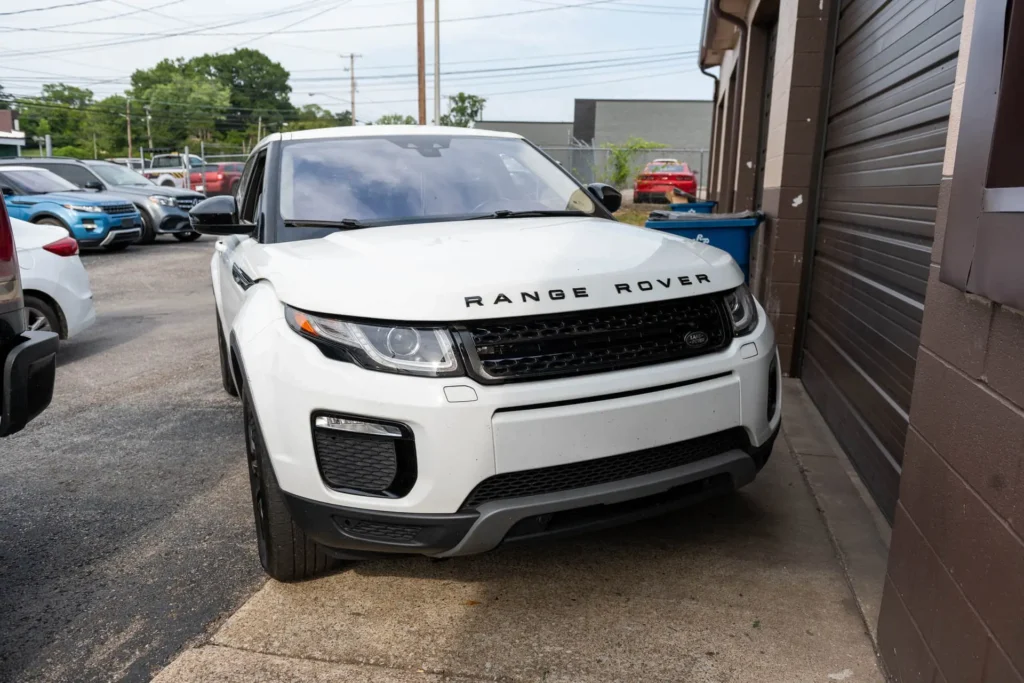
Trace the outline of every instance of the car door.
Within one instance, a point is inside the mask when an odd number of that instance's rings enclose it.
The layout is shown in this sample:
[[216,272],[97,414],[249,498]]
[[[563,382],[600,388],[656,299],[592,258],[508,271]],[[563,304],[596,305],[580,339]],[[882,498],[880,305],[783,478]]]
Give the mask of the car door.
[[219,276],[223,322],[226,330],[231,329],[238,312],[245,300],[245,293],[254,283],[251,266],[246,257],[251,250],[260,248],[258,237],[263,219],[262,210],[262,201],[266,161],[266,148],[255,154],[247,164],[243,176],[243,187],[238,200],[240,222],[254,227],[250,235],[233,235],[220,238],[215,247],[221,259]]

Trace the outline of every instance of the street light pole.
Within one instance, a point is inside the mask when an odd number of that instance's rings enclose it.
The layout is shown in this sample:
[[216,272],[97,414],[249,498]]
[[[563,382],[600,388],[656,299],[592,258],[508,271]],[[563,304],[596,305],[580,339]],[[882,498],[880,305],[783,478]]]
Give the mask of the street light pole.
[[440,0],[434,0],[434,125],[440,125],[441,109],[440,76],[440,19],[439,6]]
[[151,118],[150,107],[148,104],[143,106],[146,114],[146,124],[147,140],[149,148],[152,149],[153,147],[153,142],[151,132]]
[[131,122],[130,101],[130,97],[126,97],[126,127],[128,150],[128,157],[131,158],[133,145],[132,144]]
[[424,0],[417,0],[417,47],[418,69],[418,103],[419,125],[426,125],[427,121],[426,108],[425,51],[425,15]]
[[355,59],[363,55],[352,53],[339,55],[342,57],[348,57],[350,61],[350,65],[348,69],[350,72],[350,112],[352,120],[352,125],[356,125],[356,88],[355,65]]

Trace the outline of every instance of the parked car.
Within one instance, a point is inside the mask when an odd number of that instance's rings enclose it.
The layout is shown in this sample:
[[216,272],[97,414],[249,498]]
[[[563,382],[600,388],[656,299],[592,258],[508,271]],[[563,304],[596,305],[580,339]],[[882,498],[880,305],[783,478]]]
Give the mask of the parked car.
[[188,220],[188,210],[206,197],[202,193],[168,186],[158,186],[139,173],[108,161],[82,160],[67,158],[19,159],[23,164],[46,169],[82,189],[97,191],[131,202],[141,214],[142,231],[138,244],[150,244],[160,235],[172,235],[180,241],[189,242],[196,240],[200,235],[192,230]]
[[21,275],[28,330],[56,332],[62,340],[72,338],[93,324],[96,318],[88,275],[79,257],[79,245],[63,227],[33,224],[16,219],[11,219]]
[[219,162],[207,164],[199,170],[193,170],[191,174],[191,186],[200,189],[208,196],[235,194],[244,166],[243,162]]
[[142,171],[144,175],[158,185],[168,187],[177,187],[185,189],[198,189],[191,184],[190,169],[198,169],[206,165],[205,161],[197,155],[189,155],[188,159],[189,165],[187,170],[185,164],[185,155],[176,153],[154,155],[148,162],[147,167]]
[[443,558],[485,552],[503,543],[603,527],[648,516],[751,483],[768,458],[780,426],[781,381],[773,327],[747,289],[739,266],[721,249],[614,221],[622,195],[603,183],[585,187],[518,135],[464,128],[385,127],[324,129],[271,135],[254,148],[238,196],[210,197],[190,212],[195,229],[219,237],[211,263],[223,388],[241,398],[260,563],[273,578],[290,581],[315,575],[339,559],[415,553]]
[[46,169],[23,165],[2,165],[0,169],[0,184],[7,210],[12,217],[35,223],[63,227],[76,239],[81,247],[102,247],[110,251],[121,251],[138,239],[142,231],[142,220],[134,205],[118,197],[104,193],[86,192]]
[[52,332],[27,330],[18,256],[11,223],[4,202],[0,202],[0,366],[4,369],[0,376],[0,438],[19,431],[47,407],[51,401],[56,371],[56,355],[58,348],[58,335]]
[[676,188],[692,195],[696,196],[697,186],[695,175],[686,163],[680,163],[675,160],[666,159],[654,161],[646,165],[642,173],[636,177],[634,185],[634,203],[667,203],[666,192]]

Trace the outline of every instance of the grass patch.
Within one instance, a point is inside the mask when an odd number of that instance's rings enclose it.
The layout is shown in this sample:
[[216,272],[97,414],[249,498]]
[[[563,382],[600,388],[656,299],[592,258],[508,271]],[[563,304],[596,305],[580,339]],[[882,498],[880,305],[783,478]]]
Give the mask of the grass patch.
[[647,219],[649,213],[651,209],[648,207],[627,206],[614,213],[614,217],[620,221],[639,226],[643,226]]

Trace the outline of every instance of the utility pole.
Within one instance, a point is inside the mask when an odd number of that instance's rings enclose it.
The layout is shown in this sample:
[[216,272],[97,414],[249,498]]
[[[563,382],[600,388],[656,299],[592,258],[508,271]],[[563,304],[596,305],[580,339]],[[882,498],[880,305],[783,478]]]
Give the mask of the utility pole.
[[440,80],[440,19],[439,6],[440,0],[434,0],[434,106],[434,125],[440,125],[441,107]]
[[258,118],[258,124],[257,135],[256,137],[258,142],[262,137],[262,118],[261,114]]
[[98,159],[97,135],[94,131],[93,135],[94,155],[94,159]]
[[132,143],[131,122],[130,101],[130,97],[126,99],[126,122],[127,132],[128,154],[129,159],[132,155],[132,150],[133,146]]
[[355,65],[355,59],[363,55],[352,53],[339,55],[343,58],[348,56],[350,63],[346,70],[350,71],[350,112],[352,120],[352,125],[356,125],[356,88]]
[[147,140],[149,148],[153,148],[153,141],[151,133],[151,118],[150,107],[148,104],[143,106],[146,114],[146,124]]
[[419,119],[419,125],[426,125],[427,121],[426,108],[425,52],[425,15],[424,0],[417,0],[417,46],[418,68],[418,91],[419,105],[418,109]]

